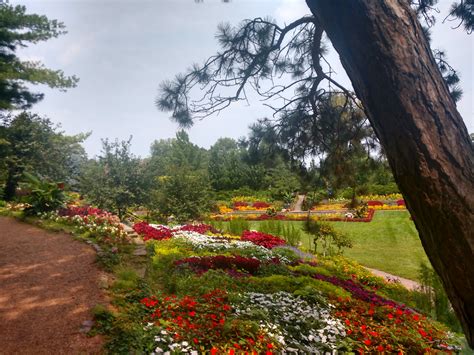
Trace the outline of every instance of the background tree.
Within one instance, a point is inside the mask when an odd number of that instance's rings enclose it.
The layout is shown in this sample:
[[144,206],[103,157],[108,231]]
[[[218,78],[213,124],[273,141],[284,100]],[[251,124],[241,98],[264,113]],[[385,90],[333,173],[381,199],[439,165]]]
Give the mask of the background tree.
[[[324,58],[325,50],[322,40],[324,31],[338,52],[354,88],[381,143],[419,232],[422,243],[432,264],[440,276],[470,344],[474,347],[474,274],[471,261],[474,257],[474,222],[472,218],[474,206],[474,151],[464,124],[455,107],[454,99],[460,96],[449,89],[456,89],[455,78],[445,81],[428,42],[427,32],[416,19],[419,15],[429,27],[434,21],[429,13],[436,0],[416,1],[361,0],[345,1],[306,0],[313,15],[301,18],[282,28],[268,20],[259,18],[247,21],[237,28],[224,25],[219,28],[218,38],[223,51],[171,82],[163,83],[157,104],[160,109],[172,111],[172,118],[184,126],[191,125],[194,117],[206,117],[227,107],[237,100],[246,100],[246,89],[251,87],[266,100],[279,101],[272,106],[280,118],[302,115],[317,116],[317,101],[326,94],[325,84],[333,91],[342,93],[356,102],[354,95],[331,77],[331,67]],[[474,15],[471,5],[464,7],[462,1],[460,14],[453,11],[449,14],[459,19],[470,32]],[[190,96],[198,87],[203,95],[192,101]],[[291,80],[283,82],[277,80],[284,77]]]
[[149,187],[149,183],[144,172],[145,166],[140,159],[136,157],[130,152],[131,138],[127,141],[120,141],[116,140],[112,142],[106,139],[102,141],[102,154],[96,159],[92,159],[84,166],[81,181],[81,191],[87,198],[91,202],[102,208],[117,213],[121,219],[129,207],[144,204],[147,200],[147,196],[146,191]]
[[158,212],[159,216],[164,219],[171,215],[182,221],[197,218],[205,211],[209,209],[210,203],[208,169],[209,158],[207,150],[199,147],[191,142],[187,133],[180,130],[173,139],[155,141],[151,147],[151,156],[146,162],[146,172],[150,186],[149,193],[151,197],[147,203],[149,208]]
[[249,187],[248,178],[249,171],[249,166],[245,164],[242,158],[243,153],[241,148],[236,141],[230,138],[219,138],[209,151],[209,159],[208,172],[211,185],[217,191],[238,189],[245,186]]
[[201,217],[203,213],[208,211],[211,205],[210,200],[210,185],[207,175],[201,171],[194,171],[181,167],[175,167],[170,170],[168,175],[159,177],[157,181],[157,187],[155,191],[153,200],[154,206],[162,218],[173,216],[180,222],[190,221]]
[[49,20],[44,16],[33,14],[26,14],[26,7],[18,5],[13,6],[0,2],[0,21],[1,25],[0,34],[0,115],[4,110],[21,109],[26,109],[43,98],[44,94],[30,91],[26,84],[45,84],[52,88],[58,88],[62,90],[76,86],[78,79],[74,76],[66,77],[61,70],[53,70],[45,68],[39,61],[21,61],[16,54],[17,49],[53,38],[66,33],[64,25],[56,20]]
[[49,119],[24,112],[16,116],[5,116],[0,122],[0,181],[3,185],[3,197],[6,201],[13,199],[17,186],[25,171],[32,173],[41,177],[57,181],[64,181],[74,186],[79,176],[79,167],[86,158],[86,154],[81,144],[88,136],[88,134],[80,134],[73,136],[66,136],[55,127]]

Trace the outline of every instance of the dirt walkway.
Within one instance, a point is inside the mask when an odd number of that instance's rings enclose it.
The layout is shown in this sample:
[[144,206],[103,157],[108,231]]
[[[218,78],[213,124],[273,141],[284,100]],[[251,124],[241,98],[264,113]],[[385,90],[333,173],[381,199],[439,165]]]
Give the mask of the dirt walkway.
[[373,269],[367,267],[365,268],[369,270],[370,271],[375,275],[384,278],[389,281],[393,281],[398,282],[402,285],[409,290],[415,290],[420,288],[421,286],[418,282],[390,274],[379,270]]
[[101,273],[94,263],[96,256],[94,250],[86,244],[73,240],[71,236],[60,233],[51,233],[26,224],[20,223],[10,218],[0,217],[0,354],[82,354],[100,353],[104,341],[99,337],[89,338],[81,332],[82,323],[92,318],[89,310],[98,303],[105,303],[105,297],[99,287],[98,283]]
[[305,197],[305,195],[298,195],[297,197],[297,201],[294,206],[292,212],[300,212],[302,211],[302,207]]

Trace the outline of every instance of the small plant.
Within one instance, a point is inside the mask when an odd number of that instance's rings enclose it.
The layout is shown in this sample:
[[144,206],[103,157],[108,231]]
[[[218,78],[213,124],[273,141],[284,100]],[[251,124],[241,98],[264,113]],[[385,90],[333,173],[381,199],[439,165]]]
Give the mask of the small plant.
[[368,214],[368,205],[365,203],[360,205],[354,209],[354,213],[357,218],[366,218]]
[[314,252],[317,253],[318,242],[320,243],[322,248],[322,252],[323,256],[335,255],[342,254],[344,248],[352,248],[352,243],[348,237],[341,233],[335,230],[330,224],[316,221],[309,218],[305,221],[304,228],[305,232],[313,236]]

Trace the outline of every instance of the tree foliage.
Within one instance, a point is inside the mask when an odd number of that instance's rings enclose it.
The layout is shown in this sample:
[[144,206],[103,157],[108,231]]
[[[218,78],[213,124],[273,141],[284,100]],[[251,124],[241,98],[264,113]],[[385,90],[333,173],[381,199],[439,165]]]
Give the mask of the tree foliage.
[[77,86],[78,78],[74,76],[65,76],[61,70],[52,70],[47,68],[41,63],[37,61],[23,61],[17,55],[18,49],[57,37],[66,33],[64,24],[55,20],[49,20],[47,17],[35,14],[27,14],[24,6],[16,6],[0,3],[0,21],[1,25],[0,34],[0,110],[24,109],[29,108],[44,97],[44,94],[31,91],[27,84],[42,84],[63,90]]
[[85,152],[81,144],[88,136],[88,134],[80,134],[73,136],[68,136],[58,130],[49,119],[24,112],[16,116],[5,116],[0,122],[0,180],[4,185],[3,191],[5,200],[10,200],[14,197],[15,191],[25,171],[32,173],[41,177],[57,181],[64,181],[70,184],[74,185],[78,178],[80,166],[85,159]]
[[147,196],[146,192],[149,187],[149,183],[144,172],[144,165],[139,158],[135,157],[130,151],[131,143],[131,138],[127,141],[110,141],[106,139],[102,141],[102,154],[95,159],[90,160],[83,169],[81,180],[81,192],[93,203],[100,207],[117,213],[121,219],[129,207],[144,204],[147,200]]

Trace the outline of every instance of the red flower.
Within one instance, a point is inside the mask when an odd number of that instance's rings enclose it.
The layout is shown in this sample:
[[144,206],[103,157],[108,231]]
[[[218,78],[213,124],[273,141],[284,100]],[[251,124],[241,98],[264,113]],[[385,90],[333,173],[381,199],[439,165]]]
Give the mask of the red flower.
[[268,345],[267,343],[267,348],[269,349],[273,349],[273,344],[269,343]]
[[368,346],[372,345],[371,344],[371,340],[367,339],[365,341],[364,339],[364,344]]
[[384,351],[384,347],[381,345],[380,344],[377,348],[377,351],[381,352]]
[[193,342],[196,344],[200,343],[199,342],[197,338],[193,338]]
[[391,314],[393,313],[390,313],[386,316],[390,319],[393,319],[395,317]]
[[263,246],[268,249],[271,249],[277,246],[284,245],[286,244],[285,240],[272,235],[259,232],[255,231],[244,231],[240,240],[249,241],[257,245]]
[[427,333],[421,328],[418,329],[419,334],[423,337],[426,337],[427,335]]

